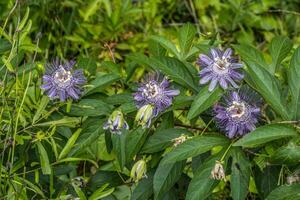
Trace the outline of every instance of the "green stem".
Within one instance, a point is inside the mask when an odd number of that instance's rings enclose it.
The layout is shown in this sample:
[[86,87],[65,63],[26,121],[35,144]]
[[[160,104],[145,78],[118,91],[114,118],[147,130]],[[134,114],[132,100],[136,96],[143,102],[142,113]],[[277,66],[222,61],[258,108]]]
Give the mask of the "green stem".
[[229,146],[227,148],[220,160],[221,164],[222,163],[228,152],[231,147],[235,141],[234,139]]

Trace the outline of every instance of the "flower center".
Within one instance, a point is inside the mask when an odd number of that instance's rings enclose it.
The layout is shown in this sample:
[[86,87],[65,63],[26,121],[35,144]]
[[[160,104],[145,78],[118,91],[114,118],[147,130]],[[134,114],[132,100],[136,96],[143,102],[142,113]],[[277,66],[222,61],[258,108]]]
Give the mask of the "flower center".
[[158,94],[159,96],[159,90],[160,90],[158,85],[156,83],[150,82],[148,83],[147,83],[145,87],[146,87],[143,91],[143,95],[149,98],[155,98]]
[[230,63],[226,60],[228,59],[222,58],[224,59],[218,58],[216,59],[215,60],[215,61],[213,65],[213,71],[217,73],[218,74],[224,74],[228,73],[228,69],[230,65]]
[[234,101],[233,102],[231,106],[227,108],[227,110],[230,116],[234,119],[240,119],[246,115],[247,115],[247,108],[244,102],[240,102]]
[[59,66],[59,67],[58,71],[57,69],[54,75],[54,81],[59,87],[64,88],[68,87],[70,84],[72,79],[72,75],[70,71],[65,70],[62,66]]

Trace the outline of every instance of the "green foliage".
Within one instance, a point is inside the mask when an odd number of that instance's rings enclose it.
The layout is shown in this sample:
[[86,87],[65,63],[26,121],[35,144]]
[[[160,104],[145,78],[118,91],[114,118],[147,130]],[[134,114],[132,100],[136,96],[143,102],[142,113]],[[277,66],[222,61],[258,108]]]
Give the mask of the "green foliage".
[[[238,0],[225,1],[179,0],[150,0],[146,1],[116,0],[60,0],[31,0],[23,1],[5,0],[0,2],[0,146],[1,153],[0,166],[0,199],[58,199],[109,200],[186,199],[190,200],[209,199],[270,199],[299,199],[300,165],[300,138],[299,134],[300,104],[300,51],[299,42],[300,18],[298,1],[260,1]],[[211,47],[233,47],[240,60],[244,64],[245,80],[239,84],[251,86],[262,97],[261,114],[258,127],[247,135],[229,140],[213,121],[211,108],[227,93],[219,87],[208,93],[208,86],[199,86],[199,67],[195,63],[200,53],[208,54]],[[157,71],[168,77],[173,87],[180,90],[180,95],[175,97],[172,106],[154,118],[150,128],[142,128],[134,121],[137,110],[132,94],[137,89],[137,83],[146,73]],[[84,70],[87,81],[80,100],[63,102],[49,99],[40,88],[46,64],[57,57],[63,60],[76,60],[75,68]],[[103,125],[114,110],[122,111],[130,128],[119,135],[103,129]],[[219,161],[224,169],[225,178],[221,180],[214,179],[212,173]],[[140,181],[133,180],[131,172],[135,165],[137,171],[146,170]],[[143,160],[143,170],[134,164]]]

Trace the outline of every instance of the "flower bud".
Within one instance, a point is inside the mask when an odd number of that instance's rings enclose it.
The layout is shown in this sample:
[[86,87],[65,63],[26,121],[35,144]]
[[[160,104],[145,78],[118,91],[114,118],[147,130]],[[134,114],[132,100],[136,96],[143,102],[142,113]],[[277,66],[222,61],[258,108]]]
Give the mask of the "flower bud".
[[216,180],[224,180],[225,182],[225,173],[222,163],[220,161],[216,161],[215,165],[211,172],[211,178],[215,179]]
[[111,133],[116,134],[121,134],[123,128],[124,129],[129,129],[129,127],[127,123],[124,118],[123,113],[117,110],[115,110],[110,116],[107,122],[104,124],[103,129],[108,130],[110,130]]
[[191,138],[186,135],[182,134],[181,136],[173,139],[172,141],[173,143],[174,141],[173,146],[176,147],[180,144],[184,142],[188,139]]
[[295,184],[296,183],[300,183],[300,174],[295,174],[287,176],[286,180],[288,185]]
[[133,166],[131,171],[131,175],[130,175],[133,181],[137,182],[141,179],[145,177],[147,178],[146,172],[147,170],[146,161],[144,160],[140,160],[136,162]]
[[143,128],[148,127],[149,129],[151,122],[151,121],[153,117],[153,109],[154,107],[152,105],[148,104],[143,106],[138,110],[135,120],[138,122],[139,125],[143,126]]

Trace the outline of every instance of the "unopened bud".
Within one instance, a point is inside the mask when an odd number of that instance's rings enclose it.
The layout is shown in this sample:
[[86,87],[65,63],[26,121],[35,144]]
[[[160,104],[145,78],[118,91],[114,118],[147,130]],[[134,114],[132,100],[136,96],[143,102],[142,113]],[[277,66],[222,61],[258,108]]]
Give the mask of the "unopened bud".
[[222,163],[220,161],[216,161],[215,165],[211,172],[211,178],[215,179],[216,180],[225,180],[223,181],[227,180],[225,178],[225,173]]
[[287,184],[290,185],[296,183],[300,183],[300,175],[299,174],[295,174],[293,175],[287,176]]
[[186,141],[186,140],[190,138],[191,137],[189,137],[186,135],[182,134],[181,136],[176,138],[171,141],[174,142],[173,146],[176,147],[180,144],[181,144]]
[[145,177],[147,178],[146,172],[147,170],[146,161],[144,160],[140,160],[136,162],[133,166],[131,172],[131,177],[133,181],[137,182],[141,179]]
[[110,130],[111,133],[116,134],[121,134],[122,130],[125,129],[129,130],[129,127],[127,123],[124,118],[123,113],[117,110],[110,115],[110,116],[107,122],[104,124],[103,129],[108,130]]
[[154,107],[152,105],[148,104],[149,105],[145,105],[138,110],[135,120],[139,123],[137,124],[141,125],[143,128],[148,127],[149,129],[151,122],[151,121],[153,117],[153,111]]

